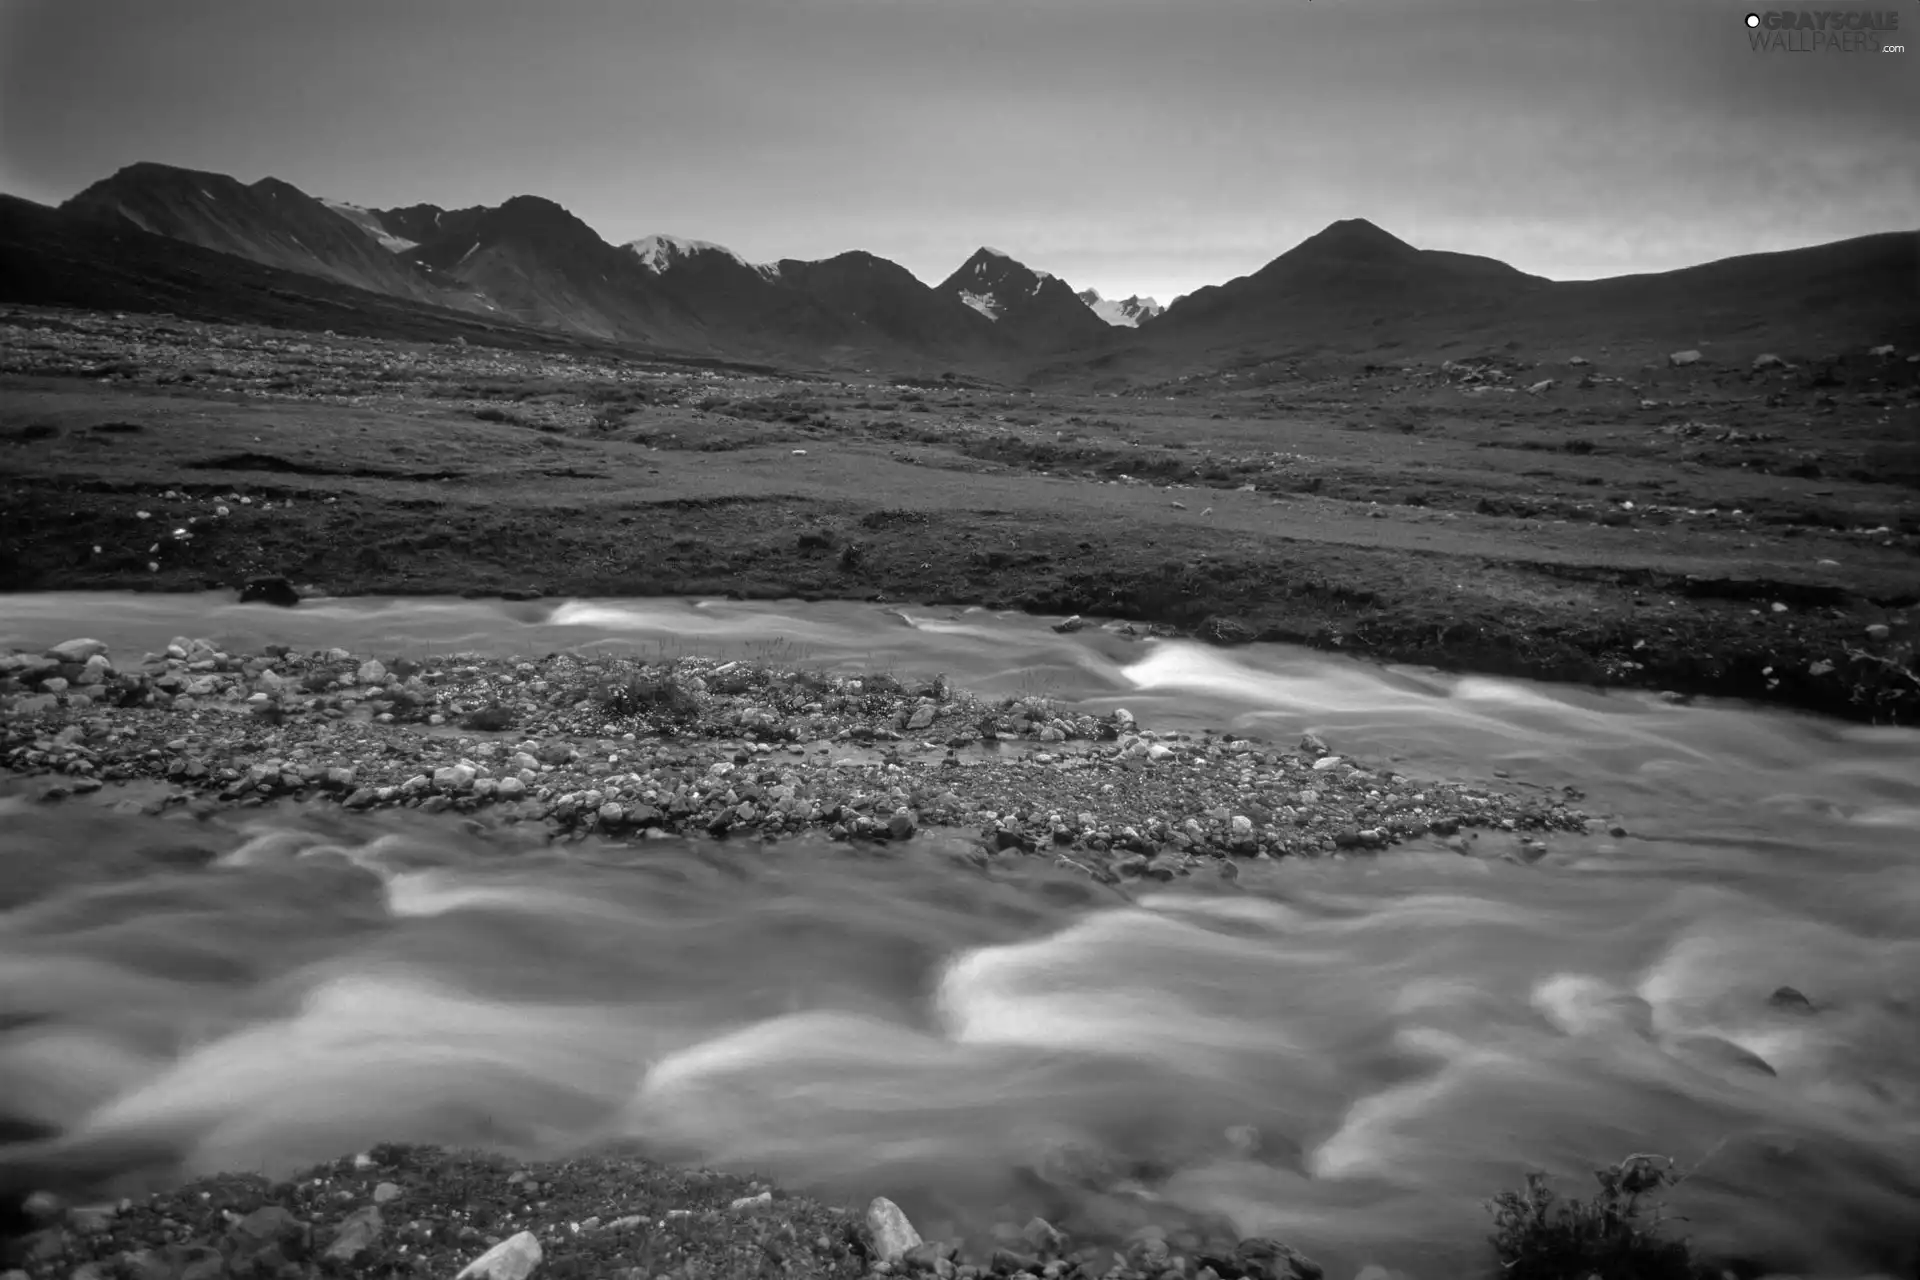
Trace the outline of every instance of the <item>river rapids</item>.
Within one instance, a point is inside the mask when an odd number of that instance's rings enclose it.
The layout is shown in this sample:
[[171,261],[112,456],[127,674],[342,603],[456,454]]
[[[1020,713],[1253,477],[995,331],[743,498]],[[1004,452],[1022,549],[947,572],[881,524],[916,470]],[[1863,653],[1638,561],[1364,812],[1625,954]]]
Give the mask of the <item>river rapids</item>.
[[1413,1278],[1478,1274],[1488,1266],[1486,1199],[1537,1168],[1584,1196],[1594,1167],[1645,1151],[1698,1168],[1669,1200],[1695,1244],[1809,1277],[1890,1274],[1920,1253],[1920,735],[1762,709],[1378,667],[1275,644],[1230,649],[1049,630],[1035,618],[946,609],[706,602],[313,601],[286,612],[185,596],[9,596],[0,646],[97,636],[127,658],[186,633],[239,649],[271,641],[381,655],[609,647],[932,675],[986,695],[1043,693],[1098,713],[1125,705],[1149,728],[1216,728],[1288,742],[1307,732],[1416,776],[1586,791],[1584,804],[1630,834],[1559,839],[1536,865],[1426,851],[1244,866],[1239,880],[1121,891],[1046,864],[981,870],[956,856],[967,835],[935,832],[881,850],[803,840],[545,844],[543,833],[402,811],[357,815],[318,805],[151,818],[105,802],[45,806],[17,785],[0,797],[0,873],[67,858],[119,869],[0,910],[0,1139],[0,1170],[59,1166],[121,1191],[215,1169],[284,1172],[388,1140],[480,1145],[536,1157],[613,1149],[759,1173],[830,1198],[890,1195],[931,1235],[968,1233],[1037,1211],[1120,1232],[1159,1213],[1205,1215],[1294,1244],[1342,1280],[1373,1264]]

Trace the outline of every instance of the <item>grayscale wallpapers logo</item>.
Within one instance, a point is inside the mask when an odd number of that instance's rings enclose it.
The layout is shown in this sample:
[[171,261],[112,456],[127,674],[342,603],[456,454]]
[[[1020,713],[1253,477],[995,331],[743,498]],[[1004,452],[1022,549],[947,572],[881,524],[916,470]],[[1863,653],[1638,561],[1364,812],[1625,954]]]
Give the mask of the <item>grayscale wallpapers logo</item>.
[[1759,52],[1820,53],[1866,52],[1871,53],[1904,53],[1905,44],[1898,42],[1900,13],[1891,10],[1805,9],[1750,12],[1744,17],[1752,50]]

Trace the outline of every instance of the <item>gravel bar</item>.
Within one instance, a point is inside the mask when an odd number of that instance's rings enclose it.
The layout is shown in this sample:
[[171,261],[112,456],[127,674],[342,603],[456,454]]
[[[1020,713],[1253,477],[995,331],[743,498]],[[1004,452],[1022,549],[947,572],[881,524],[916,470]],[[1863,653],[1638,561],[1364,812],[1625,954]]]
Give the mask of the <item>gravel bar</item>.
[[1238,1239],[1215,1223],[1141,1227],[1116,1243],[1084,1244],[1039,1218],[996,1226],[988,1246],[922,1238],[898,1206],[881,1197],[859,1212],[788,1194],[749,1177],[672,1168],[637,1158],[596,1158],[525,1164],[486,1154],[386,1144],[276,1183],[258,1175],[218,1174],[148,1198],[95,1205],[65,1205],[38,1195],[22,1211],[28,1229],[5,1241],[7,1280],[313,1280],[323,1277],[456,1277],[471,1280],[729,1280],[736,1277],[932,1276],[939,1280],[976,1280],[988,1276],[1079,1280],[1321,1280],[1322,1268],[1282,1243],[1261,1237]]
[[116,663],[101,642],[85,639],[0,658],[0,768],[49,780],[42,797],[52,801],[135,778],[173,784],[156,808],[177,804],[256,806],[277,798],[331,799],[354,811],[400,806],[544,824],[553,838],[642,839],[664,833],[764,838],[822,829],[836,839],[905,840],[926,826],[975,830],[982,852],[1053,856],[1107,883],[1145,876],[1167,880],[1208,865],[1229,876],[1237,859],[1343,856],[1436,837],[1465,852],[1476,829],[1515,833],[1518,857],[1544,852],[1540,834],[1591,830],[1574,790],[1533,796],[1418,779],[1341,756],[1310,734],[1294,745],[1142,729],[1123,707],[1099,716],[1066,712],[1044,697],[982,701],[938,678],[905,684],[887,674],[833,675],[755,662],[550,655],[534,660],[465,655],[385,661],[339,649],[228,654],[205,640],[180,637],[135,662]]

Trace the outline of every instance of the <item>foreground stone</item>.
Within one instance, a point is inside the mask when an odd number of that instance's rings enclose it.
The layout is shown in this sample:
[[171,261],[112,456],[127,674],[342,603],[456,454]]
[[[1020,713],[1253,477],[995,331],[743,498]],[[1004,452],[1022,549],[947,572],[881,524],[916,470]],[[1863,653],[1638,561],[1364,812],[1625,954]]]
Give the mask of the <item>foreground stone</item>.
[[908,1252],[923,1243],[921,1236],[898,1205],[883,1196],[871,1201],[866,1214],[866,1222],[875,1253],[881,1260],[891,1263],[899,1262]]
[[522,1231],[496,1245],[460,1271],[455,1280],[526,1280],[543,1261],[543,1251],[538,1239],[530,1232]]

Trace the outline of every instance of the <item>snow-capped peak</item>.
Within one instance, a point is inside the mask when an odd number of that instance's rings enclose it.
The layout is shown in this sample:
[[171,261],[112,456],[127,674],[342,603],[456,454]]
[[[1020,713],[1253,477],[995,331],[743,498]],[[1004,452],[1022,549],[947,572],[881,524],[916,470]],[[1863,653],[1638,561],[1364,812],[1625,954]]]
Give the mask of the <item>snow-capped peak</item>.
[[1152,298],[1135,295],[1123,300],[1106,300],[1094,289],[1090,288],[1079,293],[1077,297],[1091,309],[1095,315],[1110,325],[1129,327],[1137,327],[1141,322],[1163,313],[1165,309]]
[[701,253],[716,253],[724,255],[743,266],[769,276],[777,274],[777,266],[751,263],[729,248],[715,243],[667,234],[651,234],[627,243],[624,248],[635,256],[644,267],[656,274],[664,273],[674,263]]
[[418,246],[416,242],[394,235],[386,230],[372,211],[364,207],[341,201],[327,200],[323,198],[321,202],[326,206],[373,237],[382,247],[391,253],[399,254]]

